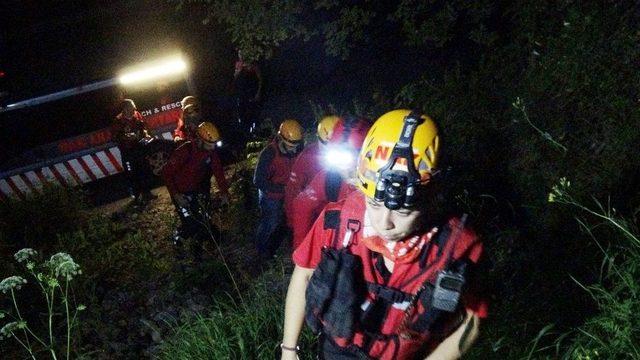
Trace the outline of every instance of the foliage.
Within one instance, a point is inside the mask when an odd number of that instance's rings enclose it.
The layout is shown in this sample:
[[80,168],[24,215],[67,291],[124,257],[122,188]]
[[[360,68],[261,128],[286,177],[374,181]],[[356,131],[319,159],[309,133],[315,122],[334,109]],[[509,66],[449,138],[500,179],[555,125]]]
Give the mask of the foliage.
[[81,192],[70,192],[61,187],[47,186],[40,192],[34,192],[25,200],[9,199],[0,203],[0,243],[7,247],[9,251],[15,251],[24,246],[37,248],[44,244],[55,241],[56,234],[74,230],[77,223],[85,218],[85,211],[89,208]]
[[[175,333],[163,346],[161,359],[209,358],[218,359],[272,359],[279,355],[278,334],[282,334],[283,316],[283,307],[288,277],[284,277],[284,269],[272,270],[256,279],[253,285],[243,296],[244,302],[231,298],[217,302],[210,313],[199,316],[182,326],[174,329]],[[315,359],[313,347],[315,340],[312,334],[304,331],[301,343],[304,358]]]
[[275,1],[271,0],[243,0],[239,1],[217,0],[208,4],[209,11],[205,22],[212,20],[225,24],[233,42],[247,60],[252,61],[271,58],[273,51],[285,41],[301,36],[306,36],[308,31],[300,25],[298,17],[302,11],[301,2],[292,0]]
[[[32,359],[36,359],[36,354],[41,351],[48,351],[52,359],[57,359],[59,355],[66,354],[65,358],[69,359],[71,354],[72,332],[77,323],[77,314],[87,308],[83,305],[76,306],[70,294],[70,282],[78,275],[82,274],[80,267],[68,253],[57,253],[51,256],[49,260],[38,263],[38,254],[34,249],[26,248],[18,251],[14,256],[17,262],[22,263],[25,270],[39,287],[46,301],[48,325],[46,327],[49,333],[45,335],[36,335],[37,328],[31,322],[38,322],[34,319],[28,319],[21,314],[31,314],[20,310],[21,302],[15,293],[28,282],[25,278],[18,276],[10,276],[0,282],[0,290],[5,294],[9,291],[14,312],[0,311],[0,318],[10,316],[14,321],[5,324],[0,330],[0,338],[10,338],[16,341],[29,355]],[[57,327],[56,318],[60,312],[65,316],[64,325]],[[57,330],[61,327],[65,327],[67,332],[63,335],[59,335]]]
[[[602,251],[604,258],[601,268],[601,278],[599,282],[587,286],[579,284],[596,302],[600,313],[586,320],[584,324],[571,334],[560,336],[556,341],[564,350],[563,358],[574,359],[600,358],[605,359],[640,358],[640,349],[637,344],[640,337],[640,286],[637,281],[640,276],[640,237],[637,223],[630,222],[618,215],[615,210],[596,201],[593,208],[584,205],[573,196],[570,182],[563,177],[553,188],[549,196],[550,202],[576,209],[590,217],[576,217],[586,235],[594,241]],[[607,237],[611,246],[605,248],[599,237]],[[560,344],[564,339],[567,344]]]

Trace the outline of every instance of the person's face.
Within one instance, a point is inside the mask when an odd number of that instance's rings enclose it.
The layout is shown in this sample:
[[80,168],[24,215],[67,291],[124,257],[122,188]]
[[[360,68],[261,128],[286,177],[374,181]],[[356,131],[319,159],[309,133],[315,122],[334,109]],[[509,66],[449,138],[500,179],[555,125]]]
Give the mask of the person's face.
[[123,114],[125,118],[130,119],[133,117],[134,113],[135,110],[133,106],[129,105],[125,105],[123,109]]
[[216,146],[215,143],[210,143],[205,141],[201,139],[198,139],[198,144],[199,148],[207,151],[211,151],[214,150]]
[[379,202],[366,197],[366,204],[367,214],[371,224],[378,236],[387,241],[399,241],[405,239],[418,231],[421,224],[421,219],[422,211],[415,209],[405,209],[391,210],[385,207],[383,202]]
[[194,127],[198,125],[200,117],[199,109],[195,107],[192,106],[184,110],[184,120],[186,121],[187,125]]
[[281,138],[280,141],[280,146],[284,153],[291,154],[295,154],[298,148],[298,144],[291,143],[287,141],[286,141]]

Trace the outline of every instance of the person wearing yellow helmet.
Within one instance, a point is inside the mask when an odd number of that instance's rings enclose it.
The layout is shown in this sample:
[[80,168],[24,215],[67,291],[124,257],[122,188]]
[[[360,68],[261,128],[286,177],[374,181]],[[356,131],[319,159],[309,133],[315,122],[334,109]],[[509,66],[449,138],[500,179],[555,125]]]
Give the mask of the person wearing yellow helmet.
[[211,177],[215,176],[222,202],[228,202],[229,196],[229,187],[224,174],[223,166],[216,149],[222,145],[220,133],[215,125],[210,122],[201,122],[196,129],[196,138],[192,141],[186,141],[171,154],[167,163],[162,171],[162,177],[181,220],[181,224],[174,233],[174,244],[180,251],[184,239],[193,238],[195,242],[193,249],[196,260],[201,256],[201,242],[207,231],[202,224],[209,224],[209,205],[211,201]]
[[285,187],[284,206],[287,222],[290,228],[293,228],[293,221],[296,216],[293,210],[293,203],[302,190],[306,188],[314,177],[322,170],[322,152],[326,144],[331,141],[332,135],[336,126],[342,119],[336,115],[324,116],[319,122],[317,129],[317,141],[307,144],[298,157],[292,167],[289,178]]
[[[291,215],[290,224],[292,232],[292,249],[295,250],[300,245],[319,214],[327,203],[345,199],[352,191],[356,191],[355,182],[355,160],[370,126],[370,121],[363,119],[349,116],[339,120],[335,126],[332,137],[315,160],[321,167],[312,179],[291,203]],[[296,164],[301,160],[297,159]]]
[[303,146],[303,129],[297,121],[292,119],[286,119],[281,123],[278,133],[271,143],[260,153],[254,175],[254,183],[258,189],[259,201],[261,216],[256,232],[256,246],[260,255],[265,259],[270,258],[275,252],[281,241],[274,233],[282,221],[283,213],[283,202],[285,187],[295,160]]
[[296,265],[290,281],[285,308],[284,334],[281,345],[282,359],[296,359],[298,350],[297,341],[304,322],[314,331],[321,334],[319,359],[354,359],[358,358],[393,359],[457,359],[469,348],[477,336],[479,319],[486,316],[486,303],[472,296],[470,272],[481,257],[482,245],[472,230],[465,226],[466,216],[442,221],[428,217],[433,214],[431,197],[438,196],[433,187],[437,180],[440,139],[436,125],[431,118],[417,111],[395,110],[381,116],[370,129],[358,157],[356,173],[358,189],[342,201],[327,205],[300,246],[295,251],[292,257]]

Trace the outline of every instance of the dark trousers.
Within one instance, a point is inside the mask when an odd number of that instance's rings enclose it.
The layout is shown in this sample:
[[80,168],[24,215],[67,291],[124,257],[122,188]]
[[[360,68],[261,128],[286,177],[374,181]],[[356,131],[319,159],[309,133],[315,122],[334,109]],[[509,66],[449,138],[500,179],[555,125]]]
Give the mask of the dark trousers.
[[210,194],[206,193],[189,193],[184,194],[188,200],[187,206],[183,207],[174,204],[180,220],[180,224],[174,233],[174,245],[181,250],[184,240],[188,239],[192,240],[192,249],[193,256],[197,259],[201,258],[202,252],[202,245],[204,241],[213,237],[219,240],[219,231],[217,227],[211,223],[211,201]]
[[126,149],[120,148],[123,167],[127,182],[129,195],[134,196],[138,196],[142,193],[149,190],[148,180],[145,171],[145,162],[143,150],[142,146],[135,146],[132,148]]
[[260,123],[261,104],[252,100],[253,99],[236,98],[236,108],[239,125],[245,139],[255,136],[256,131]]
[[268,258],[274,255],[279,246],[282,241],[282,233],[276,230],[282,225],[282,221],[284,217],[283,208],[283,200],[276,200],[267,198],[266,194],[259,190],[259,205],[261,213],[260,220],[256,232],[256,247],[260,256]]

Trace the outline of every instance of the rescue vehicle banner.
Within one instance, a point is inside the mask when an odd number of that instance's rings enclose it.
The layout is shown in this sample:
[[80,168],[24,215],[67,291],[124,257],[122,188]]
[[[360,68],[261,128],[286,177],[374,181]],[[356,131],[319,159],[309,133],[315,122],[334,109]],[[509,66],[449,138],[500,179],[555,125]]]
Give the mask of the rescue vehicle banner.
[[[13,169],[0,173],[0,202],[9,198],[25,199],[32,191],[41,191],[46,184],[62,186],[77,186],[123,172],[122,160],[119,148],[111,140],[111,135],[109,127],[97,131],[66,139],[41,147],[37,152],[46,155],[46,159],[42,159],[36,163]],[[155,136],[160,136],[165,139],[172,139],[172,131],[175,127],[180,114],[180,101],[156,108],[142,111],[150,133]]]

